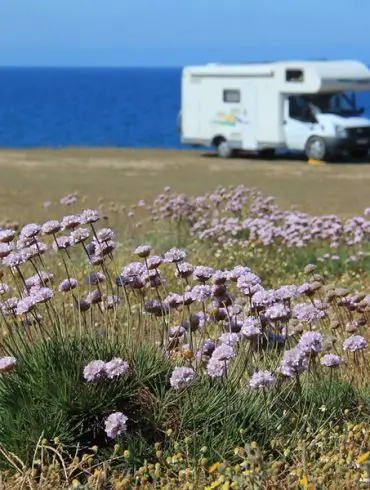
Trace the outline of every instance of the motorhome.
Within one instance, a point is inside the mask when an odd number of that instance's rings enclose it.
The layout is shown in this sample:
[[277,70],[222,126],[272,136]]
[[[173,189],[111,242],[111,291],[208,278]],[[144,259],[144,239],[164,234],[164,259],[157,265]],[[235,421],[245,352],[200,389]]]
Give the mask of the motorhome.
[[289,61],[237,64],[211,64],[185,67],[182,72],[181,91],[181,108],[178,121],[182,144],[196,146],[214,146],[221,157],[229,157],[238,150],[256,152],[265,157],[271,156],[279,149],[302,151],[311,159],[322,160],[345,154],[358,158],[364,158],[370,150],[370,120],[364,116],[364,109],[357,106],[357,91],[370,90],[370,70],[365,64],[354,60],[315,60],[309,61]]

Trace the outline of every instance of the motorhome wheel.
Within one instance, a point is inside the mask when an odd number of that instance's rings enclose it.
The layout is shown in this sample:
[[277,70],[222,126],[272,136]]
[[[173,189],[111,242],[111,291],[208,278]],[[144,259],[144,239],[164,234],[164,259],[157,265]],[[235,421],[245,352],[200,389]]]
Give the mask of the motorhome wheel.
[[327,155],[327,146],[325,142],[321,137],[317,136],[313,136],[308,139],[306,144],[305,151],[306,155],[309,159],[320,160],[324,160]]
[[221,141],[217,147],[217,152],[219,157],[224,158],[229,158],[232,156],[233,152],[233,151],[228,142],[224,140],[225,141]]

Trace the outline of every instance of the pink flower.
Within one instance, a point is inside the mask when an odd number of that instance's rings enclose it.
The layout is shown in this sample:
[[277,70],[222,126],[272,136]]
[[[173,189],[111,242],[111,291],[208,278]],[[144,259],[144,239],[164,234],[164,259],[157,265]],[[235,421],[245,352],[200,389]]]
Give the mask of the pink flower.
[[75,203],[77,200],[76,196],[72,194],[70,194],[65,196],[60,199],[60,203],[63,205],[67,205],[67,206]]
[[126,424],[128,417],[121,412],[114,412],[107,417],[105,421],[105,431],[108,437],[112,439],[116,438],[128,429]]
[[267,388],[271,386],[275,383],[275,378],[270,371],[260,371],[259,372],[255,372],[249,382],[249,386],[252,388],[257,389],[261,389]]
[[151,246],[149,245],[142,245],[140,246],[139,246],[135,249],[134,254],[139,256],[141,258],[145,258],[149,257],[151,250]]
[[84,379],[89,382],[93,382],[98,380],[100,378],[105,374],[105,362],[101,360],[96,360],[87,364],[84,369],[83,372]]
[[13,369],[16,365],[17,362],[15,358],[10,356],[8,356],[0,358],[0,373],[4,373],[9,371]]
[[184,367],[175,367],[172,374],[170,379],[170,383],[173,388],[177,390],[189,386],[194,380],[196,376],[195,372],[192,368]]
[[129,367],[128,363],[119,358],[113,358],[113,359],[105,364],[105,368],[104,369],[106,374],[109,379],[113,379],[114,377],[118,377],[124,374],[128,371]]
[[61,223],[60,225],[59,221],[54,220],[51,220],[46,222],[42,225],[41,230],[43,234],[48,235],[57,233],[61,228]]

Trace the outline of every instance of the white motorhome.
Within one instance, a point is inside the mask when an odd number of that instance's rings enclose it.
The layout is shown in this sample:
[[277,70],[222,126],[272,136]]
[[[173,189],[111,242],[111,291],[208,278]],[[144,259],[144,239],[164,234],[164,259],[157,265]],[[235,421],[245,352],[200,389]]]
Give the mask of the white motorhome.
[[253,151],[265,156],[273,155],[276,149],[304,151],[308,158],[323,160],[346,152],[357,158],[366,157],[370,148],[370,120],[362,116],[363,112],[356,104],[356,91],[370,90],[370,71],[366,65],[354,60],[321,61],[286,61],[236,65],[216,64],[185,67],[182,72],[181,93],[181,110],[179,114],[179,127],[182,143],[194,146],[214,146],[221,157],[229,157],[237,150]]

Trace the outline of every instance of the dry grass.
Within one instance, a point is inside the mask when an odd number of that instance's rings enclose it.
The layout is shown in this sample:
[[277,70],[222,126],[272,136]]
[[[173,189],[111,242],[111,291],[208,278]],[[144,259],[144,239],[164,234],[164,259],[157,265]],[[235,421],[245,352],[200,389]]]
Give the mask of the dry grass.
[[305,161],[277,160],[269,162],[244,158],[221,160],[196,152],[186,151],[106,149],[65,149],[61,150],[20,150],[0,152],[0,202],[1,216],[19,220],[21,215],[25,220],[39,219],[43,201],[54,200],[67,193],[77,190],[88,197],[88,202],[95,204],[99,196],[122,203],[132,204],[140,198],[151,199],[166,185],[170,185],[174,190],[192,195],[209,191],[219,185],[242,184],[260,189],[263,193],[276,196],[279,204],[285,207],[295,206],[304,211],[315,213],[338,213],[344,215],[360,214],[370,202],[369,190],[370,178],[370,164],[325,165],[320,167],[311,167]]

